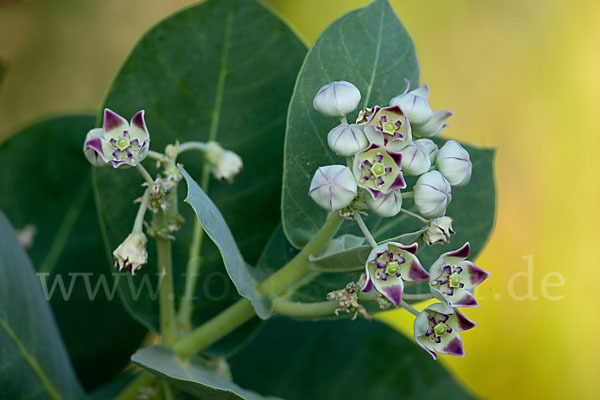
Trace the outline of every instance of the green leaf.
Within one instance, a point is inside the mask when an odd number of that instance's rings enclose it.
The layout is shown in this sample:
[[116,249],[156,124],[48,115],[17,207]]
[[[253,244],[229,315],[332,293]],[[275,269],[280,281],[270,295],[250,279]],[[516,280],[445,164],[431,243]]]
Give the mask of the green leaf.
[[376,0],[367,6],[350,12],[334,22],[319,36],[307,55],[297,80],[289,109],[286,134],[282,204],[283,227],[287,237],[294,246],[301,247],[310,240],[324,222],[327,214],[307,194],[313,174],[319,166],[335,164],[346,164],[345,159],[337,156],[328,148],[326,134],[340,122],[335,119],[324,117],[312,108],[312,100],[320,87],[334,80],[344,80],[354,83],[362,93],[362,106],[371,106],[377,104],[388,104],[389,100],[403,91],[406,86],[405,78],[414,86],[418,84],[419,72],[413,43],[387,0]]
[[85,395],[77,380],[50,309],[44,297],[34,270],[13,229],[6,217],[0,211],[0,355],[0,368],[2,372],[0,380],[1,398],[10,399],[34,398],[39,399],[47,398],[58,399],[64,398],[73,399],[83,399]]
[[[344,246],[337,251],[333,252],[325,252],[318,257],[309,259],[314,264],[311,269],[322,272],[337,272],[360,271],[364,270],[365,266],[365,262],[372,249],[370,245],[362,245],[358,246]],[[407,245],[417,242],[424,231],[423,229],[418,231],[404,234],[387,240]],[[344,235],[341,237],[346,237],[349,235]]]
[[[448,372],[439,361],[435,361],[411,339],[407,339],[398,332],[379,321],[354,320],[313,322],[300,322],[282,318],[274,318],[265,323],[265,327],[253,342],[229,361],[234,380],[240,385],[262,393],[271,394],[291,400],[300,399],[419,399],[427,398],[464,399],[473,397]],[[281,367],[285,359],[285,368]]]
[[158,346],[139,349],[132,357],[132,361],[153,373],[165,378],[176,387],[201,399],[228,400],[240,399],[253,400],[261,400],[266,398],[252,392],[241,388],[234,383],[222,377],[207,367],[200,358],[192,357],[185,359],[178,358],[170,349]]
[[[156,26],[140,40],[125,63],[110,89],[105,105],[128,118],[141,109],[146,109],[146,122],[150,132],[152,150],[162,151],[169,142],[197,140],[202,141],[215,140],[242,156],[245,168],[232,185],[211,180],[207,192],[224,216],[246,261],[252,264],[256,262],[264,245],[279,222],[279,204],[281,197],[281,172],[285,117],[294,82],[306,49],[290,28],[260,2],[252,0],[208,0],[170,17]],[[136,210],[131,201],[141,195],[141,181],[135,170],[118,170],[103,168],[96,171],[97,199],[109,249],[113,249],[129,234]],[[196,292],[194,322],[206,320],[239,297],[225,272],[219,251],[210,240],[203,240],[202,263]],[[184,289],[184,275],[195,216],[189,207],[180,207],[187,222],[177,236],[174,245],[174,268],[176,297],[180,298]],[[157,303],[145,289],[135,301],[127,284],[118,287],[131,313],[148,327],[156,329],[158,320]],[[193,177],[203,177],[201,154],[184,153],[180,159]],[[145,277],[156,287],[156,266],[151,256],[151,262],[135,275],[136,289]],[[184,194],[184,185],[180,185],[180,199]],[[152,244],[148,251],[153,255]]]
[[240,295],[250,300],[258,316],[263,319],[269,318],[271,305],[269,299],[259,294],[255,282],[251,276],[246,263],[225,220],[216,206],[189,175],[183,167],[179,167],[188,185],[188,193],[185,200],[193,209],[204,230],[218,248],[223,259],[226,271],[237,289]]
[[17,229],[21,230],[29,226],[34,227],[37,232],[28,253],[37,271],[41,274],[39,281],[46,289],[55,318],[75,369],[85,388],[90,389],[105,382],[120,372],[129,363],[129,358],[144,337],[146,330],[129,316],[116,296],[113,275],[114,269],[107,265],[93,198],[89,164],[81,151],[86,132],[94,126],[94,117],[84,115],[59,117],[41,121],[21,131],[0,145],[0,206]]

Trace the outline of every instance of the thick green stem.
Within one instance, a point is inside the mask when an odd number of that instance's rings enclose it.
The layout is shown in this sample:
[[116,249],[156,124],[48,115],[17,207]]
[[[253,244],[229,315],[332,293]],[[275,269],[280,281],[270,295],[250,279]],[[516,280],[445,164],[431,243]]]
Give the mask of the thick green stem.
[[255,315],[254,309],[247,299],[241,299],[207,322],[196,329],[188,335],[182,338],[174,344],[173,349],[179,356],[189,356],[211,345],[249,320]]
[[[176,342],[173,347],[176,353],[182,356],[192,355],[209,346],[255,316],[255,311],[247,299],[241,299],[207,322]],[[342,217],[336,212],[331,212],[325,223],[309,243],[289,262],[259,286],[259,291],[269,297],[277,296],[309,272],[309,256],[318,255],[329,240],[335,233],[343,221]]]
[[171,242],[168,238],[157,237],[156,241],[158,258],[158,266],[161,280],[159,294],[160,320],[160,326],[163,342],[168,345],[173,344],[176,338],[175,313],[174,300],[175,298],[173,286],[172,257],[172,251]]
[[280,297],[276,297],[272,299],[273,301],[273,310],[275,313],[291,317],[300,318],[307,318],[325,316],[333,314],[340,306],[338,301],[327,301],[310,303],[294,302]]

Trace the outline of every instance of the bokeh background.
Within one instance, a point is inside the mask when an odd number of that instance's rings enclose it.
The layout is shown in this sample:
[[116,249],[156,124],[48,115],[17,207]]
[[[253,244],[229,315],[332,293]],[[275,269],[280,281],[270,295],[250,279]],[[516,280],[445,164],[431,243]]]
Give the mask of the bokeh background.
[[[422,71],[422,81],[430,84],[433,109],[446,108],[456,112],[445,135],[482,146],[497,146],[498,221],[489,245],[476,262],[492,273],[492,277],[479,291],[480,307],[465,312],[480,325],[463,336],[468,357],[461,359],[442,357],[441,361],[473,390],[485,398],[600,398],[600,361],[600,322],[598,280],[600,230],[598,218],[600,175],[598,152],[600,137],[599,111],[600,101],[600,2],[593,0],[516,0],[494,1],[460,0],[392,0],[393,5],[415,41]],[[32,121],[50,115],[97,110],[112,79],[137,39],[152,25],[179,8],[196,2],[185,0],[28,0],[9,2],[0,0],[0,57],[9,63],[9,71],[0,88],[0,141]],[[271,0],[267,1],[295,26],[309,44],[328,23],[348,10],[368,3],[360,0]],[[404,311],[393,311],[382,317],[410,335],[412,321]]]

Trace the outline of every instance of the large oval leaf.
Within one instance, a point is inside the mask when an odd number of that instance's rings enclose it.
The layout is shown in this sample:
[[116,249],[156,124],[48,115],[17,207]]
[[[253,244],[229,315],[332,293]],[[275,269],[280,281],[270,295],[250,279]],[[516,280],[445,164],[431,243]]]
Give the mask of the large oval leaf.
[[80,386],[71,365],[50,309],[44,297],[34,270],[13,229],[4,214],[0,212],[0,352],[2,356],[0,360],[0,399],[40,399],[51,398],[84,399],[85,395]]
[[448,372],[443,366],[412,341],[381,322],[360,320],[351,321],[301,322],[276,317],[265,323],[265,327],[249,347],[229,360],[234,380],[241,386],[266,394],[276,395],[290,400],[299,399],[418,399],[428,398],[465,399],[472,397]]
[[282,203],[282,215],[283,227],[287,237],[294,246],[300,247],[310,240],[324,222],[327,214],[307,194],[313,174],[319,166],[346,163],[344,159],[335,155],[328,147],[326,138],[328,131],[338,124],[337,120],[323,116],[313,109],[312,102],[314,96],[322,85],[339,79],[353,82],[362,92],[362,106],[388,103],[391,98],[399,94],[405,87],[407,78],[414,86],[418,83],[419,73],[414,46],[408,34],[397,17],[387,0],[375,0],[369,6],[350,12],[334,22],[319,36],[310,50],[299,74],[289,108],[286,133]]
[[33,226],[37,233],[28,251],[50,303],[73,365],[84,386],[90,389],[106,381],[122,370],[147,331],[128,315],[116,296],[112,269],[107,266],[93,198],[89,164],[81,150],[86,131],[95,124],[93,116],[64,116],[41,121],[21,131],[0,146],[0,206],[17,229]]
[[[110,89],[105,105],[125,116],[130,116],[139,109],[145,109],[153,149],[160,151],[169,143],[192,140],[217,140],[225,147],[241,155],[244,161],[244,170],[232,185],[212,181],[207,192],[223,214],[247,262],[255,263],[262,248],[278,221],[283,139],[286,110],[298,69],[306,51],[304,46],[288,27],[260,2],[252,0],[209,0],[175,15],[162,22],[143,37],[132,52]],[[134,170],[123,171],[105,168],[97,171],[98,204],[109,248],[113,249],[128,235],[135,213],[133,199],[140,195],[139,178]],[[219,250],[208,240],[204,240],[202,248],[202,263],[195,301],[195,320],[205,320],[239,296],[224,271]],[[142,290],[137,298],[126,283],[118,288],[129,310],[148,327],[157,327],[157,308],[149,290]],[[191,209],[180,207],[187,223],[177,236],[174,267],[176,296],[181,296],[194,217]],[[202,160],[199,154],[184,154],[181,159],[192,176],[202,177]],[[136,275],[136,290],[145,278],[156,286],[156,265],[152,262]],[[180,187],[181,199],[185,188]]]

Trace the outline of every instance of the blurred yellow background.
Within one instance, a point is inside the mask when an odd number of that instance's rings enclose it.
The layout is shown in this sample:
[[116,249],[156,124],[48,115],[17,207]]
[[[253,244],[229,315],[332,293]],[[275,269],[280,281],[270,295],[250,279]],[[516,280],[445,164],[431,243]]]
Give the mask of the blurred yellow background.
[[[445,135],[478,145],[497,146],[498,222],[490,244],[476,262],[493,274],[479,291],[480,308],[464,312],[480,324],[475,330],[463,334],[467,355],[465,359],[442,357],[442,362],[450,367],[473,391],[486,398],[599,399],[600,318],[597,276],[600,235],[595,207],[599,205],[600,172],[598,166],[600,86],[600,2],[592,0],[518,0],[496,1],[458,0],[392,0],[393,5],[416,43],[424,82],[430,84],[433,109],[446,108],[456,112]],[[0,140],[33,119],[52,114],[97,110],[112,79],[131,48],[144,31],[166,15],[193,1],[125,0],[31,0],[0,5],[0,57],[9,60],[11,68],[0,90]],[[348,10],[368,3],[356,0],[273,0],[268,1],[288,19],[310,44],[327,24]],[[404,311],[387,313],[384,318],[410,335],[412,320]]]

